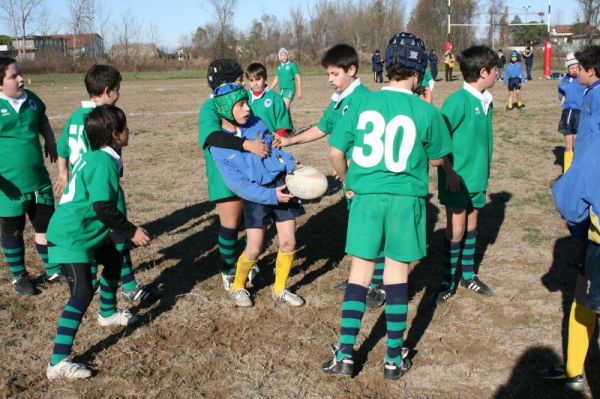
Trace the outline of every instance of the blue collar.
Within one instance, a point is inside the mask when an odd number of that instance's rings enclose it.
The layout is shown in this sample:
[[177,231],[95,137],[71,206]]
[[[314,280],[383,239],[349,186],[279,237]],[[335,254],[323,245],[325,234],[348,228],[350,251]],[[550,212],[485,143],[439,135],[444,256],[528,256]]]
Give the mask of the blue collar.
[[584,96],[588,94],[587,93],[599,86],[600,86],[600,80],[597,81],[587,87],[584,93]]

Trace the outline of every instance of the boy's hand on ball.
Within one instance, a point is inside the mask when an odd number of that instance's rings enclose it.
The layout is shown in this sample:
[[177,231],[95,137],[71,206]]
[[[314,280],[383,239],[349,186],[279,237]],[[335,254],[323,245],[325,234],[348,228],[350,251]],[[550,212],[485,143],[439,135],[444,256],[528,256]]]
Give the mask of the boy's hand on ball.
[[291,199],[295,198],[293,194],[285,193],[282,191],[285,190],[287,186],[285,185],[281,185],[283,186],[276,187],[276,193],[277,199],[279,203],[288,203]]
[[262,158],[266,157],[270,154],[269,147],[261,140],[244,140],[243,147],[245,151],[250,152],[257,155]]
[[134,235],[131,239],[132,242],[137,246],[148,246],[151,240],[146,230],[141,227],[137,227],[137,228]]

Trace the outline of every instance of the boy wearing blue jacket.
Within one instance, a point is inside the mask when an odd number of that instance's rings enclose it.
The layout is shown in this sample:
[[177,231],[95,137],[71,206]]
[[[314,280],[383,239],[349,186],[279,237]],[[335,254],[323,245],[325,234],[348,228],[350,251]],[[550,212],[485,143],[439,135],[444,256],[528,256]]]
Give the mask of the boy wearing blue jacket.
[[524,82],[523,69],[521,62],[519,60],[519,55],[516,50],[512,50],[510,56],[510,61],[506,66],[506,70],[503,82],[508,88],[508,102],[506,109],[510,111],[514,108],[515,104],[513,101],[517,99],[516,106],[519,110],[524,107],[521,96],[521,86]]
[[[600,225],[598,217],[600,213],[600,159],[598,155],[600,151],[600,90],[597,89],[600,84],[600,46],[589,46],[575,54],[579,64],[579,82],[586,86],[578,131],[577,147],[571,168],[560,178],[552,190],[556,205],[560,213],[567,222],[574,237],[585,241],[585,260],[580,266],[568,325],[567,356],[566,363],[557,365],[541,372],[543,377],[563,382],[567,388],[576,391],[583,391],[584,387],[583,369],[591,338],[594,334],[600,309]],[[587,227],[587,237],[578,237],[577,231],[581,231],[582,226]]]
[[245,286],[249,274],[261,253],[266,228],[273,220],[276,226],[279,244],[275,270],[275,280],[272,299],[294,306],[303,306],[304,299],[285,288],[294,259],[296,218],[304,213],[302,206],[286,189],[284,178],[287,173],[292,173],[296,167],[295,159],[288,153],[272,146],[273,140],[272,134],[261,120],[252,115],[248,102],[248,93],[240,84],[226,83],[216,88],[213,93],[213,100],[217,113],[221,119],[223,131],[246,140],[260,139],[270,148],[270,155],[264,158],[248,153],[226,148],[211,147],[210,151],[225,183],[237,195],[243,199],[243,211],[247,237],[246,249],[237,260],[235,278],[228,296],[239,306],[246,307],[252,306],[250,295]]
[[585,86],[581,84],[578,78],[579,63],[573,52],[567,54],[565,62],[565,66],[567,69],[567,73],[560,81],[558,87],[558,97],[562,104],[563,109],[558,127],[558,132],[564,135],[565,144],[565,148],[563,166],[563,173],[569,169],[573,159],[574,143],[579,123],[579,118],[583,101]]

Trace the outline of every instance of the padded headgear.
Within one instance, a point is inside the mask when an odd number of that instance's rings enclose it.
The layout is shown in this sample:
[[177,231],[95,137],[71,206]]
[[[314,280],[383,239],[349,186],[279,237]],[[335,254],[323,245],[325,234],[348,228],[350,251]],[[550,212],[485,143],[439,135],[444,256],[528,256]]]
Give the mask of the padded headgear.
[[386,70],[388,70],[395,64],[416,72],[422,77],[427,67],[428,61],[428,54],[424,42],[417,36],[413,34],[405,32],[400,32],[393,36],[389,41],[385,56],[385,60]]
[[221,84],[235,81],[239,76],[243,75],[243,70],[239,63],[232,59],[223,58],[215,60],[208,67],[207,75],[208,85],[214,90]]
[[516,58],[518,59],[519,54],[516,50],[512,50],[510,54],[510,58]]
[[565,66],[568,70],[569,66],[578,64],[579,62],[576,58],[574,52],[570,52],[566,55],[565,62]]
[[213,102],[219,116],[233,122],[235,119],[233,115],[233,108],[236,103],[242,100],[248,100],[249,96],[245,88],[239,84],[233,83],[224,83],[216,88],[213,92]]

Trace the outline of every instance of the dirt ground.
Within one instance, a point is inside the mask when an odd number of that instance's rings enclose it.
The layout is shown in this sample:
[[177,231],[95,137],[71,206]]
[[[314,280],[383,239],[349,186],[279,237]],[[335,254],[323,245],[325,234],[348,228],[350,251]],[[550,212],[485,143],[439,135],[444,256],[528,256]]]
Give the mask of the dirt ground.
[[[497,294],[488,299],[462,289],[444,306],[433,308],[428,299],[440,282],[445,214],[437,199],[433,169],[428,219],[429,254],[410,274],[410,306],[406,345],[413,350],[413,368],[397,382],[385,382],[382,375],[382,361],[385,350],[385,318],[382,309],[367,311],[357,345],[359,373],[353,380],[326,376],[319,371],[338,335],[342,293],[333,288],[347,276],[349,260],[344,254],[346,208],[338,187],[334,182],[322,200],[306,203],[306,214],[298,220],[296,269],[289,283],[308,303],[298,310],[274,304],[270,297],[274,259],[272,241],[260,263],[264,273],[252,291],[256,306],[245,310],[233,306],[221,286],[216,238],[217,219],[207,199],[203,158],[197,146],[197,111],[209,93],[204,80],[123,81],[119,105],[126,111],[131,131],[130,146],[124,150],[125,168],[123,184],[132,221],[144,225],[155,239],[150,247],[133,251],[137,280],[156,287],[162,299],[147,307],[132,307],[142,321],[136,328],[103,329],[96,323],[97,299],[87,313],[74,344],[75,359],[93,367],[95,376],[85,381],[48,383],[44,372],[52,350],[57,319],[68,296],[67,286],[42,283],[42,267],[33,247],[31,228],[27,232],[27,268],[37,278],[39,294],[31,298],[16,298],[4,260],[0,260],[0,396],[24,398],[134,397],[221,398],[569,398],[565,391],[536,377],[539,370],[562,359],[565,317],[573,292],[577,251],[553,205],[549,189],[560,173],[562,139],[555,130],[561,112],[556,97],[556,81],[534,81],[524,86],[525,110],[505,112],[505,88],[499,83],[495,88],[495,146],[488,204],[481,214],[477,250],[480,276]],[[86,96],[83,84],[34,85],[30,86],[46,103],[52,124],[58,137],[68,116]],[[294,125],[301,128],[317,122],[331,95],[324,76],[305,76],[305,98],[293,102]],[[322,141],[290,149],[301,162],[329,171],[327,143]],[[587,360],[585,397],[600,397],[600,355],[596,334]],[[461,86],[462,81],[436,83],[435,102],[439,107],[447,95]],[[375,89],[370,73],[364,74],[364,82]],[[57,166],[48,165],[53,177]]]

